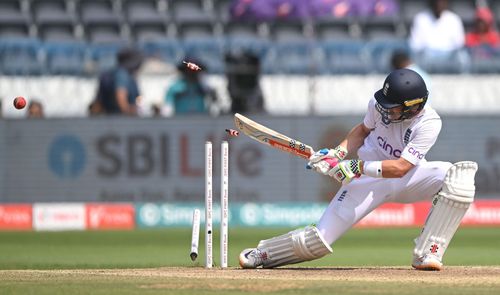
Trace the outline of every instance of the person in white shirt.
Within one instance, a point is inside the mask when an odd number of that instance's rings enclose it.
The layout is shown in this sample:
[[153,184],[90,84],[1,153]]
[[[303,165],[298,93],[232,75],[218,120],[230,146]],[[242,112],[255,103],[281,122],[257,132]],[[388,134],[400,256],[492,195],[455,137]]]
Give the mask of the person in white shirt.
[[[258,267],[271,268],[320,258],[332,252],[331,245],[360,220],[380,205],[389,202],[409,203],[433,199],[433,206],[429,213],[422,233],[416,238],[412,267],[421,270],[440,270],[442,266],[442,258],[467,209],[473,200],[475,191],[474,178],[477,168],[477,163],[466,161],[453,164],[446,162],[426,161],[425,156],[436,141],[441,129],[441,120],[438,114],[426,104],[428,93],[424,80],[418,73],[409,69],[399,69],[390,73],[385,80],[383,86],[368,103],[368,110],[362,122],[353,128],[339,146],[333,149],[323,149],[310,156],[308,167],[322,174],[329,176],[343,184],[332,200],[317,224],[292,231],[283,235],[260,241],[257,247],[243,250],[239,257],[240,265],[244,268],[254,268]],[[359,159],[344,160],[346,156],[357,152]]]
[[459,16],[448,9],[448,0],[428,0],[430,9],[425,10],[417,14],[414,18],[409,39],[409,45],[418,62],[425,68],[433,68],[435,65],[440,71],[439,67],[453,68],[453,62],[459,71],[467,71],[468,61],[468,57],[464,49],[465,35],[463,24]]

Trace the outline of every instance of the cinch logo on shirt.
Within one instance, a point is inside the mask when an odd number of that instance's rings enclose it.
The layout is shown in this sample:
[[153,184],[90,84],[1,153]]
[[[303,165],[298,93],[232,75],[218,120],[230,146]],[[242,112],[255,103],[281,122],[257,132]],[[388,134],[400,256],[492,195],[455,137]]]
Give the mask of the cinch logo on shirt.
[[338,199],[338,202],[342,202],[346,196],[347,192],[347,190],[344,190],[341,194]]
[[411,146],[408,150],[408,152],[415,156],[419,159],[423,159],[425,155],[426,154],[421,153],[412,147]]
[[398,149],[394,149],[392,145],[388,143],[387,142],[386,138],[382,138],[380,135],[377,139],[379,145],[383,150],[387,152],[391,155],[397,158],[400,158],[402,151]]

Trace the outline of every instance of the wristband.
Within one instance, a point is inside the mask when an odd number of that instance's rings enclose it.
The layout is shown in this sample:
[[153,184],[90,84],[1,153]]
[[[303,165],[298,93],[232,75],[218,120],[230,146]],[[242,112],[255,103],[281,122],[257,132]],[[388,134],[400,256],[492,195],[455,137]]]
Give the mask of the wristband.
[[368,176],[378,178],[382,178],[382,161],[365,161],[364,164],[363,169],[363,173]]

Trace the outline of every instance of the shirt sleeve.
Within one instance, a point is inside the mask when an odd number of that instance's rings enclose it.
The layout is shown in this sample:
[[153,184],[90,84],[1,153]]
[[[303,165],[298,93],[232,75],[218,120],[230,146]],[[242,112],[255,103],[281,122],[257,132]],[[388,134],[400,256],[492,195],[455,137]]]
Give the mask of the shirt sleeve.
[[368,104],[368,108],[364,118],[363,123],[366,127],[370,129],[374,129],[376,124],[376,118],[377,112],[375,106],[376,102],[375,99],[371,99]]
[[174,106],[174,99],[175,101],[174,94],[175,91],[174,91],[173,87],[170,87],[166,92],[164,102],[165,100],[165,103],[170,105],[173,106]]
[[401,157],[415,165],[422,160],[433,145],[436,141],[441,129],[442,125],[441,119],[431,119],[427,121],[416,130],[414,137],[410,141],[402,152]]
[[421,12],[415,16],[412,24],[410,33],[409,42],[410,48],[414,51],[419,51],[424,48],[425,42],[425,31],[423,27],[424,27],[424,16]]
[[129,81],[127,73],[123,69],[119,69],[116,73],[115,78],[115,89],[117,89],[124,88],[128,90]]
[[459,49],[465,45],[465,32],[463,24],[461,20],[457,15],[456,17],[456,47]]

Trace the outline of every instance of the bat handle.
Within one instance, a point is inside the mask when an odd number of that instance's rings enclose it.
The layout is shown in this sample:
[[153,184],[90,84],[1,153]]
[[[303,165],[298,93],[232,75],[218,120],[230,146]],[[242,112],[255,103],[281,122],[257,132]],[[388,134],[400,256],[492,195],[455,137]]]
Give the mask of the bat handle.
[[[329,162],[330,168],[333,168],[338,165],[339,161],[337,158],[326,158],[323,160],[327,162],[328,164]],[[312,169],[312,167],[308,165],[306,165],[306,169]]]

